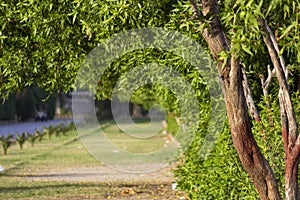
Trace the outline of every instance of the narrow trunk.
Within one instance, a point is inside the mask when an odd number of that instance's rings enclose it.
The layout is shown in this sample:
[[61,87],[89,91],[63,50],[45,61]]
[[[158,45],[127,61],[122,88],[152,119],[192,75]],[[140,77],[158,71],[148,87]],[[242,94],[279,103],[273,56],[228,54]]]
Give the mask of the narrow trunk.
[[298,200],[298,198],[297,198],[299,194],[298,194],[299,192],[297,180],[298,178],[298,159],[297,157],[296,162],[291,162],[291,160],[287,159],[286,162],[286,166],[285,185],[285,195],[287,200]]

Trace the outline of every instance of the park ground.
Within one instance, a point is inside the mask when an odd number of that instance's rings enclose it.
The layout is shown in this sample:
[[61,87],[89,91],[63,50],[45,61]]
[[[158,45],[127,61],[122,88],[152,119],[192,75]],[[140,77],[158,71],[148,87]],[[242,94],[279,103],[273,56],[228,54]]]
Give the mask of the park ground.
[[[22,199],[26,200],[33,199],[129,199],[187,199],[181,191],[176,190],[172,190],[172,183],[174,179],[172,175],[170,166],[147,173],[134,174],[118,171],[106,166],[94,158],[85,148],[81,142],[76,131],[71,131],[66,135],[62,135],[58,137],[54,136],[50,139],[45,136],[41,142],[36,142],[32,148],[31,143],[26,143],[21,151],[17,144],[13,145],[8,151],[6,156],[0,156],[0,164],[4,169],[0,174],[0,199]],[[115,129],[112,124],[111,132]],[[159,142],[164,141],[160,138]]]

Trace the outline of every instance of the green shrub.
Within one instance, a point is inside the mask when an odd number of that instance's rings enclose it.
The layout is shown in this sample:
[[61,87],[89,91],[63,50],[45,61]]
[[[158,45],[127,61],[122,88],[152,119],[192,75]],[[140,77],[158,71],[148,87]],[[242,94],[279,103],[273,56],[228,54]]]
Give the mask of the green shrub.
[[27,138],[27,133],[26,132],[22,132],[22,134],[16,133],[16,140],[18,143],[21,150],[23,149],[23,144],[26,142]]
[[36,129],[35,132],[35,134],[39,142],[41,142],[42,141],[45,134],[43,133],[45,132],[42,132]]
[[65,129],[65,125],[61,123],[57,124],[55,127],[54,125],[54,130],[56,137],[60,137],[62,135],[60,134],[65,134],[65,130],[63,129]]
[[7,134],[9,135],[3,136],[4,135],[0,136],[1,147],[2,145],[3,151],[3,155],[7,155],[8,148],[13,144],[14,140],[14,138],[12,134]]
[[67,131],[71,131],[76,129],[75,124],[73,121],[69,123],[66,127],[67,127]]
[[43,133],[49,136],[48,137],[50,140],[51,138],[51,136],[56,133],[55,126],[54,126],[51,124],[47,126],[48,127],[43,126]]
[[[174,171],[175,176],[177,180],[179,188],[188,192],[191,199],[259,199],[258,194],[248,175],[243,168],[233,145],[228,123],[227,123],[217,141],[211,154],[205,159],[200,159],[199,154],[203,137],[206,133],[206,128],[205,123],[202,123],[192,143],[184,153],[184,156],[180,159],[180,163]],[[262,101],[259,105],[261,117],[261,122],[254,122],[252,129],[255,138],[261,150],[273,169],[279,184],[280,191],[283,196],[284,189],[284,154],[283,143],[281,133],[281,124],[279,110],[279,106],[275,97],[271,108],[267,108],[266,104]],[[295,103],[296,116],[300,117],[300,107],[298,103]],[[295,94],[294,99],[300,98],[298,94]]]
[[66,133],[73,130],[75,130],[75,126],[74,122],[71,122],[67,124],[64,124],[61,126],[61,130],[60,130],[63,135],[64,135],[68,134]]
[[170,114],[168,114],[166,119],[167,123],[167,131],[173,135],[173,136],[177,136],[176,135],[179,129],[179,126],[176,120],[176,117]]
[[38,138],[36,134],[34,132],[33,134],[27,133],[28,140],[30,143],[32,147],[33,147],[35,143]]
[[199,130],[192,143],[185,153],[180,165],[174,171],[176,176],[179,188],[183,189],[189,193],[191,199],[239,199],[249,197],[248,199],[257,199],[257,194],[246,172],[243,170],[236,152],[233,146],[228,126],[227,124],[223,131],[220,135],[214,149],[206,159],[200,158],[199,154],[202,141],[205,130]]

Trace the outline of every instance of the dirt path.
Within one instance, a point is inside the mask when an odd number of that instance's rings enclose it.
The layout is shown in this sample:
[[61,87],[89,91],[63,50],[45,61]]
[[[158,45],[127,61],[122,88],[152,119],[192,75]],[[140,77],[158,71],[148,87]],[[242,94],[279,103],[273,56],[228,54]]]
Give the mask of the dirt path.
[[27,178],[35,180],[48,180],[81,181],[95,181],[106,182],[127,181],[143,181],[148,182],[146,181],[172,182],[173,178],[172,174],[170,171],[170,167],[166,167],[160,170],[147,173],[130,173],[119,171],[109,167],[105,166],[89,166],[85,167],[79,167],[73,168],[71,167],[59,169],[52,169],[45,171],[41,171],[37,173],[27,176]]
[[[52,180],[73,182],[95,182],[107,184],[109,188],[105,195],[100,197],[95,198],[89,197],[88,199],[103,199],[126,200],[134,200],[138,199],[147,200],[155,199],[164,200],[188,200],[187,195],[180,191],[172,189],[173,176],[170,171],[170,167],[166,167],[160,170],[149,173],[138,174],[122,172],[105,166],[100,166],[94,167],[87,167],[71,168],[71,167],[60,169],[52,169],[47,171],[41,172],[26,176],[27,179],[34,180]],[[73,197],[69,199],[77,200],[78,199],[86,199],[85,197]]]

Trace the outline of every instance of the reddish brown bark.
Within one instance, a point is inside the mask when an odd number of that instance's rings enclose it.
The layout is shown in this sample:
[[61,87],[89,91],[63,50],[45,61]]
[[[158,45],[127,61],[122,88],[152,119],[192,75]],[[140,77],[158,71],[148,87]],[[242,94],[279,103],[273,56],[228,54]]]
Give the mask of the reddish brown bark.
[[230,123],[231,131],[233,142],[235,146],[240,159],[245,169],[248,173],[257,189],[261,199],[280,199],[277,183],[274,175],[272,170],[267,161],[261,153],[260,149],[257,145],[252,133],[250,125],[250,120],[248,117],[247,109],[245,99],[243,95],[243,89],[239,80],[238,83],[234,83],[230,84],[228,88],[226,88],[225,96],[228,118]]
[[240,134],[244,133],[249,134],[244,136],[245,140],[241,142],[239,137],[233,134],[232,137],[240,157],[243,157],[241,161],[244,167],[251,177],[253,182],[257,189],[260,197],[260,199],[280,199],[278,192],[278,188],[275,178],[271,169],[268,163],[264,158],[256,144],[252,134],[249,133],[250,128],[248,124],[242,124],[235,127],[234,126],[231,130]]
[[286,165],[285,184],[285,195],[287,200],[298,200],[299,193],[298,184],[298,162],[299,164],[298,158],[294,159],[286,159]]

